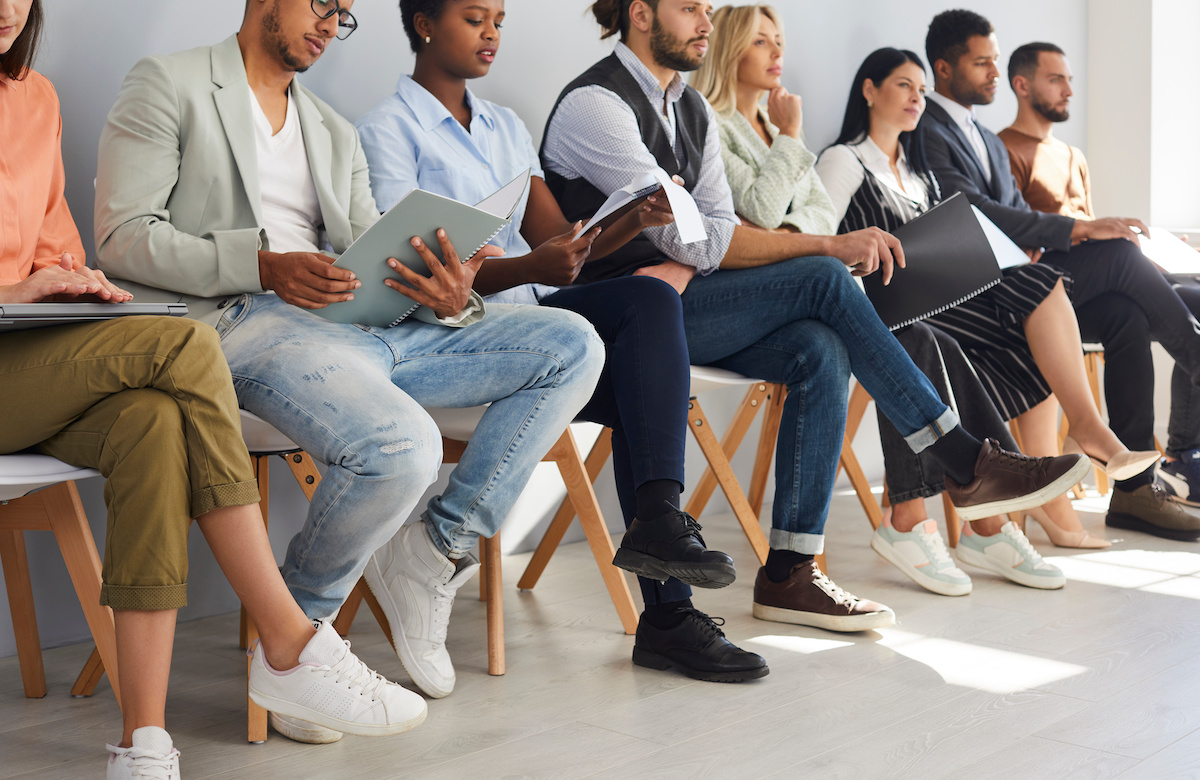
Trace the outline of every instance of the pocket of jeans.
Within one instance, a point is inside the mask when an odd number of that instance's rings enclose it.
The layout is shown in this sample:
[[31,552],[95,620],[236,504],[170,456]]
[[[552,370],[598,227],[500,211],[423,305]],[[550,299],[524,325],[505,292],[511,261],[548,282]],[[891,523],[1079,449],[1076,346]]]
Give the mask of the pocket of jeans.
[[249,312],[249,307],[250,298],[249,294],[244,294],[237,298],[233,298],[226,300],[227,306],[216,326],[219,338],[223,340],[229,332],[241,322]]

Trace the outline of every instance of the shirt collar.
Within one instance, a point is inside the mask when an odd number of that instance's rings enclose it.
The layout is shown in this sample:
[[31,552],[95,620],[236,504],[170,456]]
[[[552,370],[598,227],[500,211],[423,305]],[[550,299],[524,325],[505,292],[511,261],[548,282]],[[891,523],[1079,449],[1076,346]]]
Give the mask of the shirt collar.
[[[450,111],[435,97],[423,87],[417,83],[408,75],[402,75],[397,83],[396,92],[399,97],[411,110],[424,131],[428,131],[448,120],[457,123]],[[472,124],[476,116],[480,118],[490,130],[494,130],[496,121],[490,108],[484,101],[478,100],[468,88],[466,89],[466,100],[472,112]]]
[[667,102],[673,104],[681,98],[687,86],[677,71],[664,92],[657,79],[625,43],[617,42],[615,49],[615,54],[621,62],[632,75],[648,98],[654,103],[660,102],[665,94]]
[[[887,154],[883,152],[868,134],[864,140],[854,145],[865,163],[878,165],[883,169],[890,169],[890,160]],[[898,149],[898,158],[897,165],[902,171],[907,170],[907,162],[904,149],[902,145]]]
[[950,98],[936,92],[931,92],[927,97],[942,107],[956,124],[965,129],[975,121],[975,117],[974,108],[964,106]]

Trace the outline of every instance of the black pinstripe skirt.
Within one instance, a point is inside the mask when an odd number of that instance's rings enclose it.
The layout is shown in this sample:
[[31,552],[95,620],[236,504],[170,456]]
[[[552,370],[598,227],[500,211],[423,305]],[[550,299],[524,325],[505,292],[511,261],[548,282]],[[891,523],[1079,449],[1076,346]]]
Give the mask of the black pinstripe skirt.
[[1027,411],[1048,397],[1051,391],[1033,359],[1022,323],[1049,295],[1060,277],[1069,291],[1070,279],[1059,270],[1047,265],[1032,264],[1004,270],[999,283],[958,306],[926,319],[952,335],[959,343],[1002,416],[1011,419]]

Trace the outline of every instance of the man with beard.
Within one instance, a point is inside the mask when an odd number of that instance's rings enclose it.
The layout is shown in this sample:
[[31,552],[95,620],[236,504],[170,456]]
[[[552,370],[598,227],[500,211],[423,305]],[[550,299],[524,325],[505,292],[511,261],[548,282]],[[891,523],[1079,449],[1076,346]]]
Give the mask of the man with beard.
[[[541,154],[546,182],[569,220],[589,218],[611,193],[655,166],[682,178],[699,208],[708,237],[683,244],[677,225],[649,228],[619,250],[584,265],[578,280],[588,282],[631,274],[654,276],[668,282],[681,294],[685,334],[692,364],[717,366],[788,386],[778,442],[770,553],[755,582],[753,612],[758,618],[841,631],[862,631],[892,624],[895,614],[883,604],[861,600],[839,588],[817,568],[844,429],[850,374],[852,370],[915,451],[928,451],[948,472],[947,485],[957,505],[968,503],[962,485],[983,485],[1021,501],[1050,486],[1048,464],[1005,452],[968,434],[882,323],[847,271],[862,275],[881,270],[886,281],[904,258],[897,239],[876,228],[836,236],[770,231],[739,223],[721,158],[718,125],[710,104],[679,75],[698,68],[707,50],[713,4],[688,0],[598,0],[590,8],[607,36],[620,35],[615,51],[566,87],[549,117]],[[690,669],[724,638],[714,622],[698,625],[684,589],[674,589],[676,597],[639,623],[633,661],[646,667]],[[1000,474],[1014,475],[1026,475],[1000,486]]]
[[[444,644],[453,594],[480,566],[471,552],[480,536],[494,535],[540,459],[590,397],[604,362],[603,346],[591,326],[576,314],[559,309],[489,305],[485,311],[470,285],[482,259],[500,253],[492,247],[462,265],[444,233],[439,232],[443,262],[416,238],[412,243],[432,272],[424,278],[381,256],[410,286],[389,279],[400,315],[416,302],[425,308],[389,329],[333,323],[308,311],[350,300],[361,283],[320,248],[341,253],[381,215],[371,194],[367,164],[354,127],[296,81],[295,76],[315,63],[335,37],[346,38],[356,27],[350,0],[249,0],[240,32],[217,45],[141,60],[126,77],[100,140],[95,223],[99,265],[110,275],[135,282],[147,300],[185,300],[193,317],[217,328],[241,406],[265,419],[327,466],[303,528],[290,544],[281,570],[291,593],[310,619],[330,620],[363,572],[389,619],[394,645],[412,680],[431,698],[450,694],[456,677]],[[437,477],[442,455],[440,430],[422,407],[472,407],[490,403],[445,491],[430,501],[418,521],[403,525],[422,493]],[[311,727],[272,715],[272,723],[290,736],[312,735]],[[328,731],[320,741],[341,737]]]
[[[930,166],[945,194],[961,191],[1031,257],[1061,268],[1072,279],[1070,294],[1084,341],[1104,344],[1106,360],[1105,385],[1110,426],[1127,448],[1148,450],[1154,447],[1153,366],[1149,341],[1157,339],[1176,362],[1179,380],[1174,389],[1169,452],[1178,458],[1200,446],[1200,406],[1188,403],[1200,381],[1200,325],[1173,288],[1137,248],[1137,232],[1146,230],[1140,220],[1120,218],[1093,219],[1089,213],[1043,213],[1029,207],[1011,171],[1008,152],[1000,138],[975,121],[973,106],[991,104],[999,84],[999,44],[989,20],[969,10],[950,10],[935,16],[927,33],[926,50],[936,85],[918,129]],[[1200,539],[1200,513],[1185,506],[1156,480],[1154,466],[1139,475],[1115,483],[1106,524],[1184,541]],[[1040,52],[1033,56],[1034,70],[1060,76],[1057,86],[1040,90],[1039,103],[1065,117],[1070,74],[1061,55],[1054,59]],[[1057,408],[1048,401],[1030,411],[1043,413],[1045,426],[1057,424]],[[1032,91],[1022,102],[1022,117],[1035,116]],[[1018,77],[1023,84],[1033,84],[1028,76]],[[1043,118],[1047,132],[1053,119]]]

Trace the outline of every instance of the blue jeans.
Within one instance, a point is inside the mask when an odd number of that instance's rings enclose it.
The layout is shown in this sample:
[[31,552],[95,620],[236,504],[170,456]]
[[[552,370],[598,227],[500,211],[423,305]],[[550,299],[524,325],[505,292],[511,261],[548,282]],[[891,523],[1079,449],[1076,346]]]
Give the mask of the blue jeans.
[[442,457],[440,432],[423,407],[462,408],[490,403],[445,491],[430,501],[423,516],[435,545],[450,558],[462,557],[483,536],[494,535],[537,464],[592,393],[604,361],[603,347],[593,328],[576,314],[554,309],[490,305],[484,321],[461,329],[408,320],[390,330],[332,323],[269,295],[254,295],[231,307],[218,325],[240,405],[268,421],[327,467],[301,531],[289,544],[282,571],[291,592],[310,619],[328,618],[341,606],[371,555],[397,532],[426,488],[436,480]]
[[814,555],[823,551],[823,534],[844,433],[850,374],[854,373],[915,453],[922,451],[959,422],[884,325],[843,264],[832,258],[810,257],[744,270],[720,270],[706,277],[695,276],[682,296],[685,328],[692,363],[720,367],[770,382],[785,382],[789,392],[783,408],[776,453],[776,485],[770,546]]

